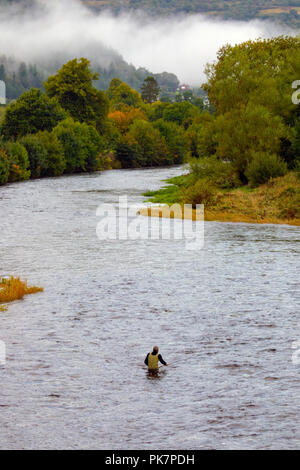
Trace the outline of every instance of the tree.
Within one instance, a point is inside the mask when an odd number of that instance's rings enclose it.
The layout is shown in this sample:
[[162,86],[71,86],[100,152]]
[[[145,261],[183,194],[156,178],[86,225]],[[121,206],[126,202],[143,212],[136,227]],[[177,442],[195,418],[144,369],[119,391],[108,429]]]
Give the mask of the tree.
[[100,154],[104,147],[104,140],[98,133],[95,128],[84,123],[75,122],[72,118],[69,118],[57,124],[59,125],[52,131],[57,136],[63,147],[66,164],[66,173],[71,173],[85,171],[93,171],[99,168],[101,161]]
[[6,81],[6,72],[4,64],[1,64],[0,67],[0,80],[5,81]]
[[26,148],[18,142],[5,142],[5,148],[9,157],[10,168],[8,180],[10,182],[25,180],[30,179],[29,161],[28,154]]
[[36,134],[34,135],[26,135],[20,139],[20,143],[25,147],[28,154],[30,164],[31,178],[39,178],[43,174],[45,174],[47,167],[47,150],[44,145]]
[[163,115],[163,119],[167,121],[171,121],[177,123],[178,125],[182,125],[186,124],[188,120],[191,116],[193,112],[196,108],[190,103],[186,101],[182,102],[176,103],[171,103],[167,105],[164,109]]
[[19,67],[18,74],[18,78],[22,86],[26,89],[29,87],[29,83],[27,67],[25,63],[23,62],[22,62]]
[[130,127],[129,131],[121,140],[117,146],[116,153],[117,158],[121,161],[123,167],[133,167],[158,166],[168,164],[168,151],[165,140],[157,129],[155,129],[151,123],[141,120],[135,120],[133,124]]
[[144,82],[141,88],[141,94],[143,101],[147,102],[148,103],[153,103],[158,100],[159,92],[160,94],[160,89],[157,82],[154,77],[148,76],[149,77],[145,78]]
[[168,164],[176,164],[183,163],[188,153],[188,143],[187,139],[186,134],[182,127],[173,122],[168,122],[161,119],[154,123],[154,127],[159,130],[160,133],[165,139],[168,151]]
[[259,174],[258,181],[263,181],[262,172],[267,179],[277,171],[282,172],[285,167],[282,161],[282,157],[291,169],[295,166],[297,157],[297,123],[299,110],[291,101],[291,85],[300,75],[300,39],[296,37],[279,37],[271,39],[245,42],[236,46],[225,45],[218,53],[218,61],[207,67],[208,82],[202,86],[215,109],[215,114],[211,119],[199,126],[196,137],[191,135],[196,146],[196,153],[202,157],[212,155],[232,163],[243,183],[247,183],[249,178],[254,179],[253,173]]
[[63,147],[58,138],[54,132],[43,131],[38,133],[37,136],[40,141],[43,145],[46,150],[47,154],[44,164],[41,170],[41,176],[58,176],[62,175],[66,167],[66,163],[64,154]]
[[245,171],[253,157],[253,153],[260,152],[271,154],[278,154],[280,147],[280,138],[286,136],[286,129],[280,116],[274,116],[264,107],[259,105],[255,106],[251,104],[242,112],[235,109],[216,118],[215,125],[216,155],[226,161],[232,162],[239,173],[242,181],[247,182],[244,178]]
[[65,113],[55,99],[50,98],[37,89],[32,89],[29,91],[23,93],[17,101],[10,104],[7,108],[2,126],[2,134],[6,140],[14,140],[27,134],[33,134],[41,130],[51,131],[56,126],[58,122],[66,117]]
[[128,109],[123,111],[117,111],[112,112],[108,115],[109,119],[111,119],[116,127],[120,132],[124,134],[125,133],[129,130],[130,125],[137,119],[143,120],[147,120],[147,118],[144,112],[139,108],[128,107]]
[[98,79],[98,74],[93,73],[90,69],[90,61],[84,57],[79,60],[75,59],[68,62],[54,75],[49,77],[44,85],[47,95],[51,98],[55,97],[63,108],[67,111],[73,119],[82,122],[95,126],[99,131],[103,132],[105,128],[105,123],[108,112],[108,102],[104,92],[96,89],[93,85],[93,81]]
[[114,78],[111,82],[109,87],[106,93],[106,95],[110,102],[110,106],[111,110],[123,110],[124,107],[128,106],[136,108],[142,106],[142,100],[140,95],[137,91],[133,89],[128,85],[117,78]]
[[9,175],[9,160],[7,152],[4,148],[0,148],[0,185],[7,183]]

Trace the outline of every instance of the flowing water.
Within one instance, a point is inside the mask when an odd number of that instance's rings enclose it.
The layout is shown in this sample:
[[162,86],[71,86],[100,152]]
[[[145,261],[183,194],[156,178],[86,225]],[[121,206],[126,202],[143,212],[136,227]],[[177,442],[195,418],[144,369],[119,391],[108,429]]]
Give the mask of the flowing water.
[[[45,291],[9,305],[8,311],[0,314],[0,339],[6,343],[8,361],[0,369],[0,447],[12,449],[50,448],[121,449],[175,449],[300,448],[299,411],[299,390],[300,368],[297,349],[292,349],[293,342],[300,340],[299,315],[299,227],[205,222],[205,244],[203,250],[187,251],[184,240],[98,240],[96,233],[96,207],[103,202],[117,203],[119,195],[128,195],[129,203],[142,203],[144,190],[159,188],[163,178],[181,173],[181,168],[124,170],[24,182],[0,188],[0,274],[25,276],[31,284],[43,285]],[[148,377],[143,364],[145,355],[155,344],[159,344],[162,355],[169,363],[157,378]]]

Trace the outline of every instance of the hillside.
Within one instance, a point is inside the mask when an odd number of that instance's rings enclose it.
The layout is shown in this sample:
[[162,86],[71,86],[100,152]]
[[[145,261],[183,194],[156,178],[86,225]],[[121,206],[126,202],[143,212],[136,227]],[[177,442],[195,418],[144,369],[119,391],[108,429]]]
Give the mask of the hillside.
[[[128,64],[123,58],[114,51],[110,50],[110,62],[105,65],[107,61],[104,52],[99,54],[98,63],[93,63],[93,70],[99,74],[99,79],[94,85],[99,89],[106,90],[113,78],[117,77],[128,84],[139,92],[145,78],[150,75],[155,77],[161,89],[161,96],[166,96],[175,92],[179,84],[179,80],[175,74],[166,72],[155,74],[144,68],[135,68],[132,64]],[[11,57],[7,57],[0,54],[0,80],[5,80],[7,97],[8,101],[18,98],[24,91],[33,87],[42,89],[44,80],[62,66],[62,65],[68,58],[63,56],[54,60],[49,59],[42,63],[32,64],[19,61]],[[98,64],[103,60],[103,66]]]
[[[253,19],[267,19],[293,27],[300,27],[300,0],[159,0],[80,0],[83,4],[96,11],[106,10],[108,9],[116,13],[127,11],[141,10],[146,12],[149,16],[199,13],[207,15],[210,17],[218,17],[224,19],[242,20],[247,21]],[[3,6],[15,3],[22,4],[26,9],[31,8],[35,1],[33,0],[0,0],[0,5]]]
[[300,0],[225,0],[221,1],[211,0],[117,0],[82,0],[83,3],[96,10],[101,10],[109,8],[115,12],[141,9],[152,15],[159,15],[202,13],[214,17],[220,17],[224,19],[247,20],[258,18],[261,19],[269,19],[295,27],[300,27]]

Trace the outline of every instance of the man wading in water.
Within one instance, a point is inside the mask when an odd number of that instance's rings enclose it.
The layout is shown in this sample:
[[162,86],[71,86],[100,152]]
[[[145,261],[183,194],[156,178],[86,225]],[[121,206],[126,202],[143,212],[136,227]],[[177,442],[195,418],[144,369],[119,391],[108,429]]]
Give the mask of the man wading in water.
[[146,357],[144,362],[148,367],[148,372],[156,374],[158,372],[159,366],[158,367],[159,360],[163,365],[168,366],[168,363],[165,362],[162,357],[161,354],[158,354],[159,350],[158,346],[154,346],[153,350],[150,354],[149,352]]

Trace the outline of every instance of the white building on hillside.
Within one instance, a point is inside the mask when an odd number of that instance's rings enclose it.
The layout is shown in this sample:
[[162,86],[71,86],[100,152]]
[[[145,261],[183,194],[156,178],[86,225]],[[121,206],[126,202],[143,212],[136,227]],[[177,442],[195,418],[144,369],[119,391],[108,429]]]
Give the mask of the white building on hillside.
[[6,103],[6,86],[4,81],[0,80],[0,104],[5,105]]

